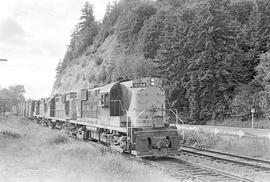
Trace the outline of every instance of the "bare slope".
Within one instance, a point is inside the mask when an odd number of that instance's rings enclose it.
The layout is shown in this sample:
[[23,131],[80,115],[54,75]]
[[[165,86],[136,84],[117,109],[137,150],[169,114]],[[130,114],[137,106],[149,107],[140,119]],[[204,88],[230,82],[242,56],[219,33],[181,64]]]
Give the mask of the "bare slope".
[[112,60],[117,62],[118,59],[121,55],[124,50],[121,47],[117,40],[115,36],[109,36],[99,48],[95,51],[93,51],[94,47],[90,47],[86,53],[80,57],[73,60],[71,64],[65,69],[64,73],[60,76],[60,80],[54,84],[53,93],[64,93],[72,91],[79,91],[84,88],[90,88],[98,84],[103,84],[98,81],[103,79],[100,77],[106,77],[106,74],[112,63]]

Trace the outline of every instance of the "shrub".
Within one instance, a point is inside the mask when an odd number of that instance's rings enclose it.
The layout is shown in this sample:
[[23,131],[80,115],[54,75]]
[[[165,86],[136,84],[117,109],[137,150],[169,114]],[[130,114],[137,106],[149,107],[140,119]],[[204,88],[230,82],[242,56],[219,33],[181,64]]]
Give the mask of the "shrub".
[[95,81],[96,79],[96,78],[95,74],[91,74],[88,78],[88,82],[91,83]]
[[181,143],[185,145],[190,146],[201,148],[214,148],[217,144],[220,139],[220,137],[215,135],[216,134],[206,132],[201,130],[187,131],[188,130],[184,131],[184,140],[183,137],[183,133],[180,132],[180,139]]
[[19,138],[22,136],[20,134],[14,131],[10,130],[2,130],[4,131],[0,131],[0,135],[2,135],[9,138]]
[[63,134],[56,134],[58,135],[48,136],[50,137],[46,138],[46,142],[50,145],[53,145],[64,144],[69,142],[69,140],[68,136],[67,136]]
[[77,80],[81,79],[80,78],[80,74],[77,74],[76,79]]
[[97,57],[95,60],[95,64],[99,66],[100,65],[102,64],[103,60],[101,57]]

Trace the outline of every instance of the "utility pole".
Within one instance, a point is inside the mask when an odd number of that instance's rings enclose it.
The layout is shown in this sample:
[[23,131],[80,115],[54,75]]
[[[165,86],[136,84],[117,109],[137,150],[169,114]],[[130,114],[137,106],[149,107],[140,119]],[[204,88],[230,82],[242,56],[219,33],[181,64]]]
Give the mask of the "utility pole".
[[5,117],[5,111],[6,99],[4,99],[0,97],[0,101],[3,101],[3,114]]
[[3,115],[5,116],[5,99],[3,99],[4,105],[4,111]]
[[[0,96],[0,100],[3,100],[4,104],[4,110],[3,108],[4,115],[5,117],[6,109],[6,99],[1,99],[1,98]],[[0,61],[1,61],[5,62],[9,60],[5,59],[1,59],[0,57]]]
[[[0,96],[0,100],[3,100],[3,106],[4,104],[3,113],[5,117],[5,100],[7,99],[1,99],[1,98]],[[6,59],[1,59],[0,57],[0,61],[5,62],[9,61]]]
[[255,109],[253,108],[251,108],[252,120],[252,130],[254,127],[254,117]]

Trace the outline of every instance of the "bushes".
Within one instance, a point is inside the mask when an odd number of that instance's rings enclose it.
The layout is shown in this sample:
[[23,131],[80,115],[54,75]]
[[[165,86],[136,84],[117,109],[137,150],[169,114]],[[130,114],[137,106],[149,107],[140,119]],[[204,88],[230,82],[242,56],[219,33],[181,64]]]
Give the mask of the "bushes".
[[0,136],[3,135],[5,137],[14,139],[22,137],[20,136],[22,135],[14,131],[10,130],[2,130],[4,131],[0,131]]
[[46,137],[45,138],[45,142],[50,145],[55,145],[68,143],[70,140],[67,135],[61,134],[57,134],[55,135],[50,135]]
[[[182,134],[180,134],[180,140],[181,144],[185,145],[190,146],[201,148],[214,148],[220,140],[220,137],[215,135],[215,134],[203,131],[203,130],[188,130],[182,131]],[[184,135],[184,140],[183,138]]]
[[98,66],[102,64],[103,60],[101,57],[96,57],[95,60],[95,64]]

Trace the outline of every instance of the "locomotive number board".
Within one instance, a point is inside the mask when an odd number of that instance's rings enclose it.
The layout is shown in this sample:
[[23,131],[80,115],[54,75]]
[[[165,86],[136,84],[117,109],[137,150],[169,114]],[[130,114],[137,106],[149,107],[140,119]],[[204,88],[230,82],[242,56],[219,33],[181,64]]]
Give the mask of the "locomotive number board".
[[133,83],[133,88],[137,88],[146,87],[147,85],[147,83]]

